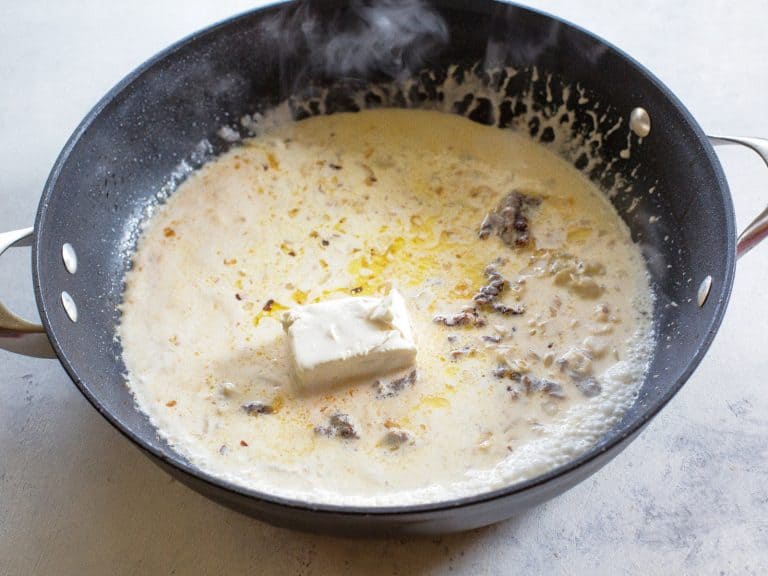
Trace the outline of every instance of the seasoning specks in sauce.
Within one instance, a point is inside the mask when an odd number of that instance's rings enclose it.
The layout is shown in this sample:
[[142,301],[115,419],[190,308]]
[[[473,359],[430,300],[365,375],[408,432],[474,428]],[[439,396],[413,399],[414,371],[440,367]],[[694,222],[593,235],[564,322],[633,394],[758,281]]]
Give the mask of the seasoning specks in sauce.
[[[370,506],[433,502],[493,490],[564,464],[596,443],[630,404],[645,372],[650,352],[652,298],[641,253],[607,199],[572,166],[523,136],[443,113],[411,110],[380,110],[318,117],[284,125],[250,140],[192,174],[146,224],[128,275],[119,332],[131,391],[164,437],[202,470],[253,489],[311,502]],[[385,296],[394,286],[403,294],[417,341],[417,366],[410,369],[308,393],[292,384],[281,317],[290,307],[352,296]]]

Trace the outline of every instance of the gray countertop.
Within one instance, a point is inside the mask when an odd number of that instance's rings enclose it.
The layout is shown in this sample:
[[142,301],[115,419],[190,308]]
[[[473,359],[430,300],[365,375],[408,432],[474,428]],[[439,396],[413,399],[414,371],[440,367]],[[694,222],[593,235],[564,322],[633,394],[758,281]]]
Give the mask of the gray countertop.
[[[398,574],[455,572],[473,574],[764,574],[768,569],[768,345],[768,246],[761,246],[740,261],[731,304],[712,349],[683,390],[630,447],[596,475],[559,498],[504,523],[468,533],[430,539],[351,541],[276,529],[218,506],[170,479],[121,436],[86,402],[56,362],[32,360],[0,352],[0,574],[181,574],[204,573]],[[39,194],[56,155],[83,115],[111,86],[142,61],[175,40],[207,24],[259,3],[240,0],[144,0],[133,2],[3,0],[0,11],[0,231],[32,224]],[[534,6],[565,17],[609,39],[655,72],[682,100],[710,133],[768,136],[768,5],[765,0],[726,2],[595,0],[584,1],[540,0]],[[768,172],[755,155],[736,149],[724,149],[720,154],[733,191],[739,225],[745,225],[768,202]],[[13,250],[0,261],[0,298],[17,310],[34,317],[28,250]]]

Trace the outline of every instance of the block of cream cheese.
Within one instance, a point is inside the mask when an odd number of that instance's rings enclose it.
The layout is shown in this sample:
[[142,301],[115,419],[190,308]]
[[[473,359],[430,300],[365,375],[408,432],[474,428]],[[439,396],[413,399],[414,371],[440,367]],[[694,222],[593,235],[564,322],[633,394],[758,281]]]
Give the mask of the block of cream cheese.
[[315,390],[358,378],[374,376],[405,368],[414,363],[417,351],[404,300],[394,288],[385,298],[355,297],[331,300],[294,308],[283,315],[283,327],[287,335],[292,361],[292,376],[298,385],[307,390]]

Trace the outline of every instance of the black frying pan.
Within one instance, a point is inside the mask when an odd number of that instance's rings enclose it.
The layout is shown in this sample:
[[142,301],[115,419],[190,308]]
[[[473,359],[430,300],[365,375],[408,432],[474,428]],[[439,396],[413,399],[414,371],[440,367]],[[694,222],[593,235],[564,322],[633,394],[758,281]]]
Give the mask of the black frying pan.
[[[118,429],[172,475],[207,496],[240,511],[282,526],[339,533],[430,533],[463,530],[496,522],[556,495],[586,478],[619,453],[682,386],[708,349],[723,316],[733,281],[737,244],[729,189],[709,140],[682,104],[653,76],[625,54],[579,28],[534,11],[486,0],[440,0],[391,33],[378,36],[364,5],[333,1],[272,6],[239,16],[191,36],[144,64],[119,84],[88,114],[62,151],[47,181],[33,229],[0,234],[0,251],[33,238],[34,287],[43,327],[22,321],[0,305],[0,342],[4,348],[41,356],[52,355],[48,343],[82,393]],[[612,200],[645,251],[657,300],[655,315],[658,338],[650,371],[634,405],[596,447],[568,464],[532,480],[481,495],[443,503],[407,507],[363,508],[306,504],[243,489],[199,471],[163,442],[143,414],[137,411],[124,381],[120,345],[114,338],[122,285],[142,216],[183,160],[193,166],[232,145],[216,133],[223,124],[235,125],[243,115],[266,110],[290,96],[296,97],[295,116],[356,109],[348,94],[370,81],[385,83],[428,69],[439,79],[455,64],[468,72],[476,62],[519,68],[515,79],[485,74],[486,86],[503,87],[509,97],[526,90],[535,98],[530,111],[511,105],[492,114],[480,97],[456,103],[453,110],[480,122],[526,130],[534,138],[547,142],[551,135],[534,121],[522,122],[532,111],[546,119],[562,101],[562,92],[549,86],[579,85],[601,107],[595,116],[572,101],[574,137],[588,136],[594,130],[606,131],[640,105],[651,114],[652,131],[642,142],[625,129],[617,131],[592,153],[604,163],[588,174],[605,188],[627,178],[634,190],[623,189]],[[396,94],[388,105],[428,105],[440,92],[426,80],[415,93]],[[739,239],[742,254],[768,234],[768,210]],[[355,54],[372,40],[376,53],[362,64],[342,60],[350,53],[331,40],[348,38]],[[634,145],[631,156],[606,171],[605,164],[627,146],[627,135]],[[741,142],[768,156],[761,140],[719,139],[715,142]],[[390,9],[414,8],[418,3],[388,0]],[[439,26],[423,29],[425,15]],[[206,151],[197,145],[206,138],[213,148]],[[584,167],[584,158],[573,157],[577,167]],[[658,222],[649,223],[649,215],[662,216]]]

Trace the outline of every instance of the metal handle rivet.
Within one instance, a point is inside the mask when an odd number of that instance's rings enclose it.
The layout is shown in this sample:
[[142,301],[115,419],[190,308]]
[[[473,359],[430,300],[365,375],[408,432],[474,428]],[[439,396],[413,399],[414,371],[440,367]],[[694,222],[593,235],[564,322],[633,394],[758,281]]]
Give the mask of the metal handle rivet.
[[64,309],[67,315],[72,322],[77,322],[78,318],[78,311],[75,302],[69,293],[65,291],[62,291],[61,296],[61,302]]
[[64,243],[62,246],[62,257],[66,270],[71,274],[75,274],[77,270],[78,262],[76,253],[73,246],[69,243]]
[[649,113],[643,107],[636,107],[631,111],[630,116],[629,127],[638,137],[643,138],[647,137],[650,133],[651,129],[651,119]]
[[699,286],[697,294],[697,302],[699,307],[702,307],[706,302],[711,290],[712,284],[712,277],[709,275],[704,278]]

